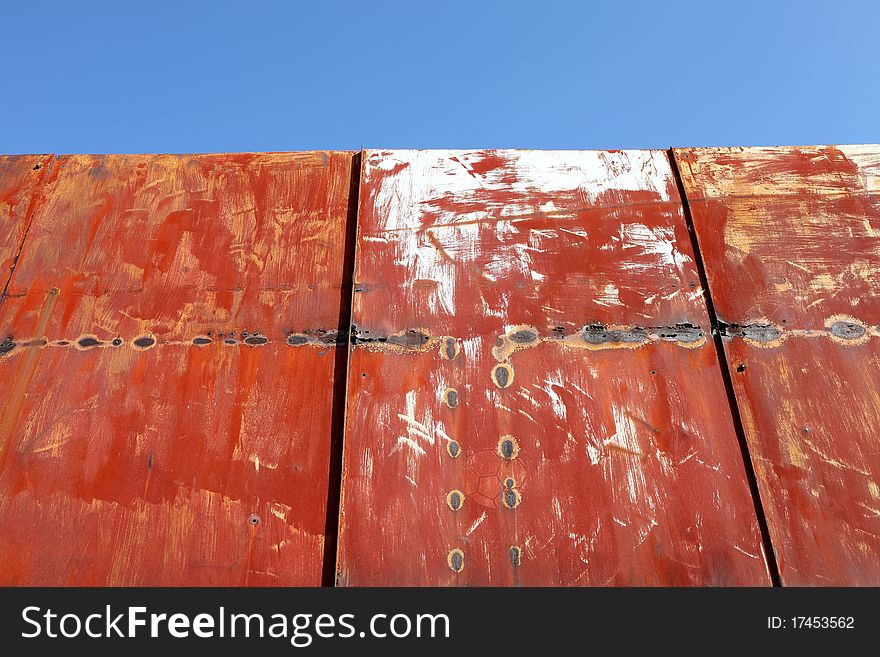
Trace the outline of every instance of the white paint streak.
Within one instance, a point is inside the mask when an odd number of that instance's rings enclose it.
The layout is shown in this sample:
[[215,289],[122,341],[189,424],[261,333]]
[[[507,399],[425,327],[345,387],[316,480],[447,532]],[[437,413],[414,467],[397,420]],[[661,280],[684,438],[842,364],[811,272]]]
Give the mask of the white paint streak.
[[559,394],[554,390],[554,386],[564,389],[565,387],[562,371],[558,369],[554,372],[550,373],[545,377],[543,389],[550,399],[552,409],[557,418],[564,422],[567,420],[567,407]]
[[434,433],[447,442],[451,442],[452,440],[445,431],[444,425],[439,421],[434,428]]
[[408,423],[407,430],[419,437],[427,441],[429,445],[435,445],[435,440],[429,427],[415,419],[416,391],[409,391],[406,395],[406,414],[398,414],[398,417]]
[[602,452],[594,445],[587,441],[586,448],[587,455],[592,465],[598,465],[602,456]]
[[583,239],[588,239],[588,233],[584,230],[580,229],[574,230],[563,228],[559,228],[560,231],[566,233],[571,234]]
[[286,521],[288,515],[292,508],[293,507],[283,504],[279,502],[273,502],[269,508],[270,513],[281,520]]
[[558,520],[563,521],[563,511],[560,502],[557,497],[553,496],[551,504],[552,505],[554,514]]
[[620,292],[618,288],[611,283],[608,283],[597,296],[595,300],[595,303],[608,307],[613,305],[620,306],[624,305],[621,301],[619,296]]
[[249,459],[254,465],[255,471],[259,472],[261,468],[264,468],[272,470],[277,469],[278,465],[277,463],[270,462],[266,462],[261,460],[258,455],[254,454]]
[[483,521],[485,521],[487,517],[487,513],[484,511],[480,517],[475,521],[471,527],[467,530],[466,535],[469,536],[481,525]]
[[658,262],[666,266],[672,266],[682,271],[684,265],[692,259],[677,249],[674,227],[670,226],[658,226],[651,228],[641,223],[621,224],[620,235],[622,243],[622,249],[638,249],[640,256],[646,256],[643,263],[628,263],[632,269],[646,269],[656,267]]
[[[516,222],[541,212],[568,215],[575,209],[549,200],[536,207],[534,197],[548,194],[579,199],[586,205],[601,203],[605,194],[617,192],[649,192],[662,202],[669,201],[672,177],[668,161],[663,151],[510,151],[401,151],[372,151],[365,162],[365,181],[380,177],[372,202],[378,218],[377,234],[359,236],[362,242],[391,242],[394,246],[394,262],[406,270],[411,281],[433,281],[435,285],[426,298],[427,312],[449,316],[456,313],[457,278],[461,271],[473,270],[460,265],[474,265],[484,277],[494,281],[518,272],[542,281],[542,274],[533,270],[528,250],[543,252],[543,242],[559,238],[555,230],[531,230],[528,243],[504,238],[519,231]],[[683,258],[659,230],[652,236],[634,235],[636,246],[678,263]],[[482,225],[492,222],[491,240],[503,242],[501,248],[484,249]],[[589,239],[585,230],[561,229],[581,239]],[[492,192],[506,192],[500,201],[492,201]],[[490,167],[483,164],[489,156],[495,160]]]
[[396,446],[389,452],[389,456],[393,455],[401,449],[401,447],[406,446],[412,449],[413,451],[421,456],[428,456],[423,447],[410,438],[403,436],[398,436]]
[[534,151],[499,151],[499,154],[513,153],[512,163],[518,179],[512,188],[517,191],[528,191],[535,188],[539,191],[545,192],[581,190],[594,200],[607,191],[649,191],[657,193],[662,201],[669,201],[668,185],[670,176],[668,162],[660,151],[619,151],[612,153],[597,151]]
[[759,556],[751,553],[732,543],[732,547],[736,550],[753,559],[758,560],[759,560]]
[[461,343],[465,359],[471,361],[475,360],[481,348],[483,339],[482,337],[479,336],[475,337],[464,338]]

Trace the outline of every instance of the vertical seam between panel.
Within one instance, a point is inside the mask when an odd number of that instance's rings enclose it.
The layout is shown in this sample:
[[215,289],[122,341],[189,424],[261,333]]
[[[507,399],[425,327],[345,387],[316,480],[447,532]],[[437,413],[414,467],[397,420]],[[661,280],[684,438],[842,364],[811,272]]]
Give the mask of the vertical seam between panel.
[[340,524],[341,496],[345,428],[348,396],[349,364],[351,349],[351,327],[353,304],[354,272],[358,222],[361,170],[363,151],[352,154],[349,185],[349,200],[345,227],[338,328],[335,350],[334,377],[332,391],[330,450],[322,571],[322,587],[332,587],[336,585],[338,543]]
[[673,149],[669,148],[667,154],[680,197],[699,277],[704,293],[704,297],[711,324],[710,330],[714,340],[718,362],[734,425],[761,535],[770,578],[774,587],[782,586],[780,574],[766,516],[761,498],[754,466],[747,442],[722,338],[718,329],[718,321],[705,267],[700,249],[692,214],[683,181]]
[[42,194],[50,174],[53,165],[56,158],[54,153],[44,157],[42,161],[41,172],[41,176],[34,188],[25,210],[25,216],[26,226],[19,245],[12,262],[7,279],[0,295],[0,302],[4,301],[8,295],[8,289],[10,285],[16,269],[20,261],[27,238]]

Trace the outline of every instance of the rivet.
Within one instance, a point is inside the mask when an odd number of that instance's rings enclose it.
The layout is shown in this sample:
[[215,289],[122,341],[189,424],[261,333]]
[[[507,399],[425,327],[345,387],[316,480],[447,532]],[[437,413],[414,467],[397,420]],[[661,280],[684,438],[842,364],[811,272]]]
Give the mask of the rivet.
[[459,400],[459,395],[457,390],[453,388],[447,388],[444,392],[444,400],[447,406],[454,408],[458,406]]
[[519,453],[520,449],[517,439],[511,435],[505,435],[499,439],[496,450],[498,455],[505,460],[511,460],[516,459]]
[[461,491],[457,490],[452,490],[446,495],[446,500],[448,507],[454,511],[460,510],[463,505],[464,501],[464,495]]
[[464,565],[464,553],[459,549],[457,548],[450,551],[447,557],[447,562],[451,570],[457,573],[462,572]]
[[443,342],[441,349],[441,357],[451,361],[454,360],[458,353],[460,348],[455,338],[451,337],[446,337]]
[[514,376],[514,369],[507,363],[496,365],[492,372],[492,379],[496,386],[503,389],[509,387],[512,383]]
[[511,546],[509,549],[509,554],[512,567],[518,567],[521,562],[521,551],[520,547],[516,546]]
[[133,345],[140,349],[147,349],[155,345],[157,340],[152,336],[142,336],[135,339],[134,338]]
[[522,499],[521,494],[517,491],[513,489],[506,489],[502,496],[504,506],[510,509],[516,508],[520,504]]
[[831,334],[845,340],[857,340],[862,338],[866,335],[866,330],[864,326],[852,322],[842,321],[837,321],[830,326],[829,330]]
[[538,336],[536,331],[529,329],[521,329],[510,334],[509,339],[515,343],[520,344],[529,344],[534,342],[537,340]]

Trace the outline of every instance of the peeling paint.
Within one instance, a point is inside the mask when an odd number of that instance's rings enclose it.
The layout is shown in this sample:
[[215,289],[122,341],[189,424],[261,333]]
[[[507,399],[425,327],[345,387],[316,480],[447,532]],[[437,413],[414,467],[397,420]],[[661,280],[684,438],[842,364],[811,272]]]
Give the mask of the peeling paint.
[[[876,199],[880,170],[880,149],[876,146],[817,146],[809,147],[686,149],[676,151],[716,311],[739,324],[719,324],[736,399],[782,583],[795,586],[873,586],[880,582],[880,540],[875,517],[865,511],[876,506],[868,483],[880,478],[880,454],[876,449],[880,415],[880,331],[880,250],[877,239],[880,217]],[[736,550],[758,556],[753,549],[735,543]]]
[[[769,584],[766,562],[743,553],[761,554],[760,535],[709,327],[710,323],[675,178],[666,152],[370,151],[364,153],[354,270],[353,342],[350,354],[338,567],[347,585],[699,585]],[[399,424],[398,413],[420,423],[429,431],[442,418],[450,440],[431,445]],[[388,337],[414,327],[428,339],[388,347]],[[372,460],[368,472],[361,455],[373,449],[392,457]],[[460,490],[467,502],[453,511],[446,496]],[[403,435],[421,448],[397,446]],[[459,392],[454,409],[448,403],[450,389]]]

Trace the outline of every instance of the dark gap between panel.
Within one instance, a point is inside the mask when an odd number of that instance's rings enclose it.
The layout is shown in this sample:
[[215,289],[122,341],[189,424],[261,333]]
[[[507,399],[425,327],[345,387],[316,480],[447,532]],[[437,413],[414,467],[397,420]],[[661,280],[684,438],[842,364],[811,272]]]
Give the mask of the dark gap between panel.
[[719,321],[717,317],[692,215],[682,177],[675,158],[673,149],[668,149],[667,154],[679,193],[695,259],[695,263],[703,290],[718,360],[748,481],[761,534],[771,579],[774,587],[782,586],[780,575],[766,517],[761,499],[754,467],[749,450],[733,385],[722,337],[717,329]]
[[334,372],[332,394],[329,468],[322,576],[322,587],[335,587],[342,471],[342,464],[348,374],[348,362],[351,346],[351,322],[353,281],[362,152],[357,152],[352,156],[348,212],[346,222],[342,283],[340,293],[339,319],[334,359]]

